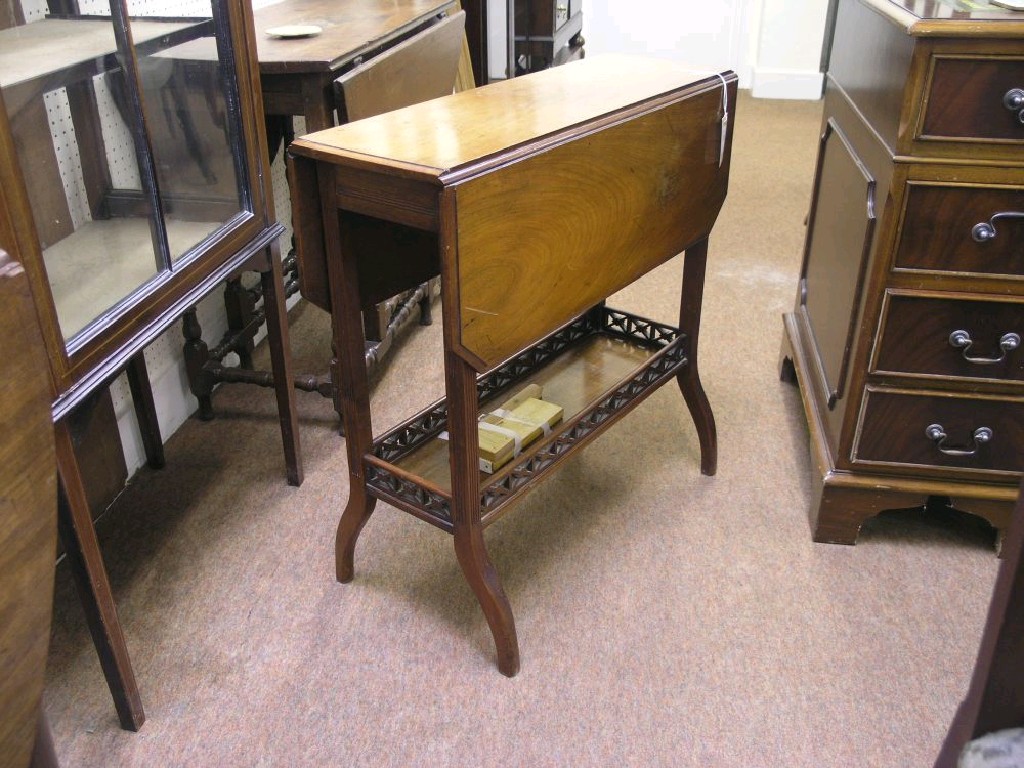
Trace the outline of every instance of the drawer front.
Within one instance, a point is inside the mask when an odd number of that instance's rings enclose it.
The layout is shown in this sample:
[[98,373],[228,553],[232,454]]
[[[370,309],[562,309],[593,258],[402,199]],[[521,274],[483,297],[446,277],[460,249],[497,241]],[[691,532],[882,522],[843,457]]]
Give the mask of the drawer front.
[[926,102],[916,138],[941,141],[976,141],[1014,144],[1024,142],[1024,126],[1018,116],[1024,105],[1014,106],[1012,95],[1016,89],[1024,90],[1024,58],[1003,56],[970,56],[937,54],[933,57],[931,75]]
[[965,472],[1003,476],[1021,471],[1024,456],[1024,401],[1016,398],[999,398],[979,396],[949,396],[936,392],[919,392],[875,389],[868,388],[865,395],[852,456],[854,464],[888,465],[894,468],[932,468],[960,474]]
[[1015,277],[1024,276],[1024,187],[1007,185],[968,185],[907,181],[894,263],[894,269]]
[[888,293],[885,298],[880,332],[871,362],[871,372],[942,378],[958,378],[975,380],[1024,381],[1024,351],[1021,347],[1024,336],[1024,304],[1019,302],[961,299]]

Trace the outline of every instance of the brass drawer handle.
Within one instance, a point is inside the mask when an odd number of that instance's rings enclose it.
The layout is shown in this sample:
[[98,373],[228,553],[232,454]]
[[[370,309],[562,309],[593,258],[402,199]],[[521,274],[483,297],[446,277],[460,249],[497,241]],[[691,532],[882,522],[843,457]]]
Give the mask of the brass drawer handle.
[[997,233],[995,226],[995,222],[1000,219],[1011,219],[1024,218],[1024,212],[1000,212],[992,216],[988,222],[981,222],[975,225],[971,231],[971,237],[975,242],[982,243],[989,241],[995,238]]
[[945,455],[957,457],[967,457],[974,456],[978,451],[981,445],[990,442],[993,437],[993,431],[987,427],[978,427],[973,434],[973,447],[966,447],[946,446],[945,442],[948,437],[943,427],[939,424],[932,424],[926,427],[925,433],[928,439],[936,443],[936,447]]
[[998,345],[1002,353],[997,357],[972,356],[968,353],[974,342],[966,330],[955,330],[950,334],[948,339],[950,346],[962,350],[962,357],[968,362],[979,365],[988,365],[1003,362],[1009,352],[1020,347],[1021,339],[1017,333],[1009,332],[1002,335],[999,339]]

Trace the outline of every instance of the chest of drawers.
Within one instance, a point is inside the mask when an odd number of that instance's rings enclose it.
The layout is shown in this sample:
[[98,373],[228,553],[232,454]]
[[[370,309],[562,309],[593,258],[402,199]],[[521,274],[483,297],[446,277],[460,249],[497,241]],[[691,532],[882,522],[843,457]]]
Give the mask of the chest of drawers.
[[1009,11],[955,11],[956,4],[911,0],[840,0],[827,81],[820,147],[795,309],[785,316],[781,375],[798,380],[807,417],[818,488],[810,516],[816,542],[854,543],[863,522],[882,510],[931,504],[948,505],[984,518],[1001,532],[1007,526],[1024,464],[1024,114],[1024,21]]

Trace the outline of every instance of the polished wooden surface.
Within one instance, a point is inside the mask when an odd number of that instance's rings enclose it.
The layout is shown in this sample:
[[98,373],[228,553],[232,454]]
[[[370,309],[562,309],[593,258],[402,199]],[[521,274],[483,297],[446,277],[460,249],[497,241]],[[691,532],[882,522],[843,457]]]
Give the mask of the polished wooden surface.
[[[0,488],[0,587],[0,693],[0,763],[6,766],[27,766],[32,755],[43,692],[52,608],[56,535],[56,475],[47,365],[25,273],[21,266],[0,249],[0,352],[4,361],[0,383],[0,474]],[[0,204],[0,218],[6,209]],[[5,194],[0,188],[0,203]]]
[[[435,182],[454,183],[466,176],[458,191],[461,216],[457,239],[462,326],[458,346],[480,371],[493,364],[687,246],[708,230],[724,199],[729,157],[720,158],[723,126],[718,117],[724,103],[735,103],[735,86],[669,62],[608,55],[454,95],[301,137],[292,144],[293,154],[345,168],[344,183],[338,191],[349,209],[380,217],[380,187],[400,192],[401,202],[390,206],[389,219],[399,205],[411,226],[437,230]],[[320,212],[300,211],[296,223],[304,295],[319,306],[330,306],[316,275],[327,275],[322,242],[304,233],[305,223]],[[616,125],[631,103],[657,97],[679,118],[672,133],[660,133],[657,117]],[[608,127],[586,142],[567,142],[574,125],[599,119]],[[542,158],[527,159],[501,174],[483,174],[510,155],[536,153],[541,145],[548,150]],[[665,168],[678,165],[708,194],[693,198]],[[562,239],[563,206],[588,225],[579,227],[573,243]],[[545,273],[544,254],[572,249],[555,275]],[[310,168],[301,161],[292,164],[293,183],[311,185]],[[696,98],[703,107],[698,116],[670,103],[681,98]],[[639,211],[638,218],[624,223],[615,214],[624,207]],[[597,247],[602,255],[583,274],[579,266]],[[611,256],[618,251],[631,251],[636,259],[628,262]],[[524,226],[535,236],[527,242],[516,233]],[[494,334],[494,323],[504,326],[501,334]],[[534,307],[525,316],[517,307]]]
[[[541,141],[550,134],[608,114],[636,102],[680,90],[721,90],[722,82],[717,76],[694,71],[673,62],[608,55],[595,57],[532,75],[528,82],[518,78],[455,94],[449,98],[418,104],[399,111],[303,136],[299,141],[303,153],[313,157],[333,158],[336,163],[351,157],[355,165],[361,158],[376,167],[385,163],[428,178],[485,161],[493,155],[530,142]],[[451,125],[472,125],[472,130],[452,131]]]
[[[981,516],[998,529],[1006,528],[1022,468],[1021,351],[1000,347],[1001,338],[1017,331],[1024,288],[1024,263],[1020,258],[1020,221],[1000,214],[1020,212],[1024,185],[1024,124],[1002,102],[1007,89],[1024,82],[1024,15],[998,12],[995,18],[944,18],[948,4],[891,0],[840,0],[833,53],[826,84],[822,138],[795,311],[785,317],[782,375],[799,381],[810,432],[817,487],[810,517],[815,540],[854,543],[862,521],[884,510],[953,500],[958,509]],[[982,426],[992,428],[996,441],[976,444],[973,432]],[[996,235],[980,243],[973,235],[978,225],[992,226]],[[947,438],[929,440],[925,428],[940,423]],[[970,349],[950,342],[957,330],[970,336]]]
[[[950,294],[917,292],[913,293],[891,291],[886,294],[877,342],[870,363],[872,371],[942,380],[955,379],[967,381],[1024,382],[1024,370],[1012,349],[1005,349],[999,344],[1007,334],[1021,335],[1024,328],[1024,303],[1020,300],[981,300],[969,294],[962,298]],[[950,344],[950,334],[956,331],[964,331],[971,341],[967,349]]]
[[710,229],[725,199],[727,178],[718,156],[722,86],[717,80],[703,92],[596,133],[581,142],[568,142],[509,166],[503,173],[483,174],[458,186],[459,225],[457,242],[458,304],[461,315],[460,346],[477,360],[478,371],[489,368],[625,286],[696,241]]
[[[263,74],[292,73],[311,71],[337,71],[341,65],[393,39],[412,25],[455,6],[453,0],[300,0],[285,0],[254,10],[258,60]],[[297,38],[278,38],[267,33],[268,29],[292,25],[315,25],[323,28],[322,32],[314,36]]]
[[[350,494],[336,534],[336,575],[340,582],[353,579],[355,544],[380,497],[452,534],[457,558],[492,630],[500,672],[512,676],[520,669],[519,648],[511,606],[484,545],[483,530],[519,495],[667,381],[676,379],[700,436],[702,472],[715,473],[718,442],[713,415],[698,375],[697,351],[708,236],[726,191],[737,78],[731,73],[708,77],[669,64],[625,58],[587,61],[458,94],[298,139],[290,146],[294,222],[300,261],[326,275],[329,293],[320,300],[331,309],[348,458]],[[408,243],[410,284],[432,267],[441,271],[446,399],[436,406],[444,421],[422,414],[396,428],[399,454],[427,441],[402,467],[376,455],[369,398],[360,315],[362,274],[376,271],[374,242]],[[562,430],[539,440],[509,469],[502,469],[485,483],[494,503],[483,500],[477,441],[478,388],[494,386],[502,392],[535,367],[568,412]],[[685,249],[678,330],[605,311],[605,296]],[[644,364],[599,342],[584,347],[578,335],[598,323],[610,322],[610,334],[645,348]],[[494,286],[519,299],[518,307],[503,306]],[[432,440],[443,427],[450,437],[444,446]],[[551,358],[568,354],[566,369]],[[585,310],[572,324],[562,325],[573,313]],[[400,288],[400,273],[386,285]]]
[[887,18],[903,27],[910,34],[918,36],[938,36],[961,35],[974,37],[983,36],[998,36],[1006,34],[1020,18],[1020,12],[992,5],[984,1],[958,3],[954,0],[863,0],[864,4],[874,12]]
[[991,172],[984,173],[976,182],[960,169],[955,172],[955,181],[940,177],[912,179],[907,182],[903,199],[903,212],[894,259],[894,269],[952,277],[965,274],[996,277],[1024,275],[1024,255],[1018,245],[1024,232],[1024,219],[1008,218],[991,223],[996,236],[982,243],[971,236],[975,225],[989,223],[992,216],[1000,212],[1024,212],[1024,171],[1009,180],[994,179]]
[[[860,430],[851,451],[854,464],[878,469],[907,467],[918,477],[973,478],[980,481],[1007,482],[1015,485],[1024,467],[1024,454],[1015,449],[1024,443],[1024,398],[973,394],[953,396],[940,390],[885,388],[868,388],[864,398]],[[948,437],[941,442],[928,437],[926,430],[932,424],[940,425]],[[978,428],[990,428],[992,436],[988,442],[978,443],[973,436]]]
[[459,11],[352,69],[335,81],[335,92],[339,100],[339,122],[346,123],[374,116],[420,102],[451,94],[454,88],[464,38],[465,12]]

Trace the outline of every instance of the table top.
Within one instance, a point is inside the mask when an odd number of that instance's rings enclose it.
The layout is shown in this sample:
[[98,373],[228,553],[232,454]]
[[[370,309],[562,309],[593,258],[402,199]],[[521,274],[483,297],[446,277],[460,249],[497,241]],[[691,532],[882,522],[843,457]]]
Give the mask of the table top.
[[461,92],[388,113],[303,136],[291,145],[293,151],[310,157],[346,157],[413,168],[426,175],[438,176],[447,171],[476,163],[502,151],[661,95],[690,86],[722,89],[726,78],[735,79],[731,73],[700,72],[671,61],[619,55],[599,55],[528,75]]
[[[116,51],[114,28],[110,19],[46,19],[0,31],[0,87],[4,88],[92,61]],[[136,44],[154,39],[195,26],[195,22],[173,22],[132,19],[133,38]]]
[[[327,258],[374,260],[372,247],[342,245],[339,233],[324,223],[320,190],[329,187],[339,208],[406,225],[436,228],[446,292],[446,343],[477,371],[485,371],[543,337],[661,263],[702,240],[710,232],[727,192],[731,121],[723,119],[723,107],[734,116],[736,74],[697,72],[670,61],[626,56],[596,56],[296,138],[289,149],[293,162],[293,219],[306,286],[318,272],[332,288],[328,306],[337,306],[340,287],[331,279]],[[332,166],[338,176],[318,173],[323,166]],[[438,186],[457,191],[438,195]]]
[[[391,40],[440,12],[454,7],[454,0],[283,0],[254,10],[254,22],[260,71],[264,74],[311,72],[332,72],[359,55]],[[297,38],[278,38],[268,35],[266,30],[289,25],[315,25],[324,29],[319,35]]]

